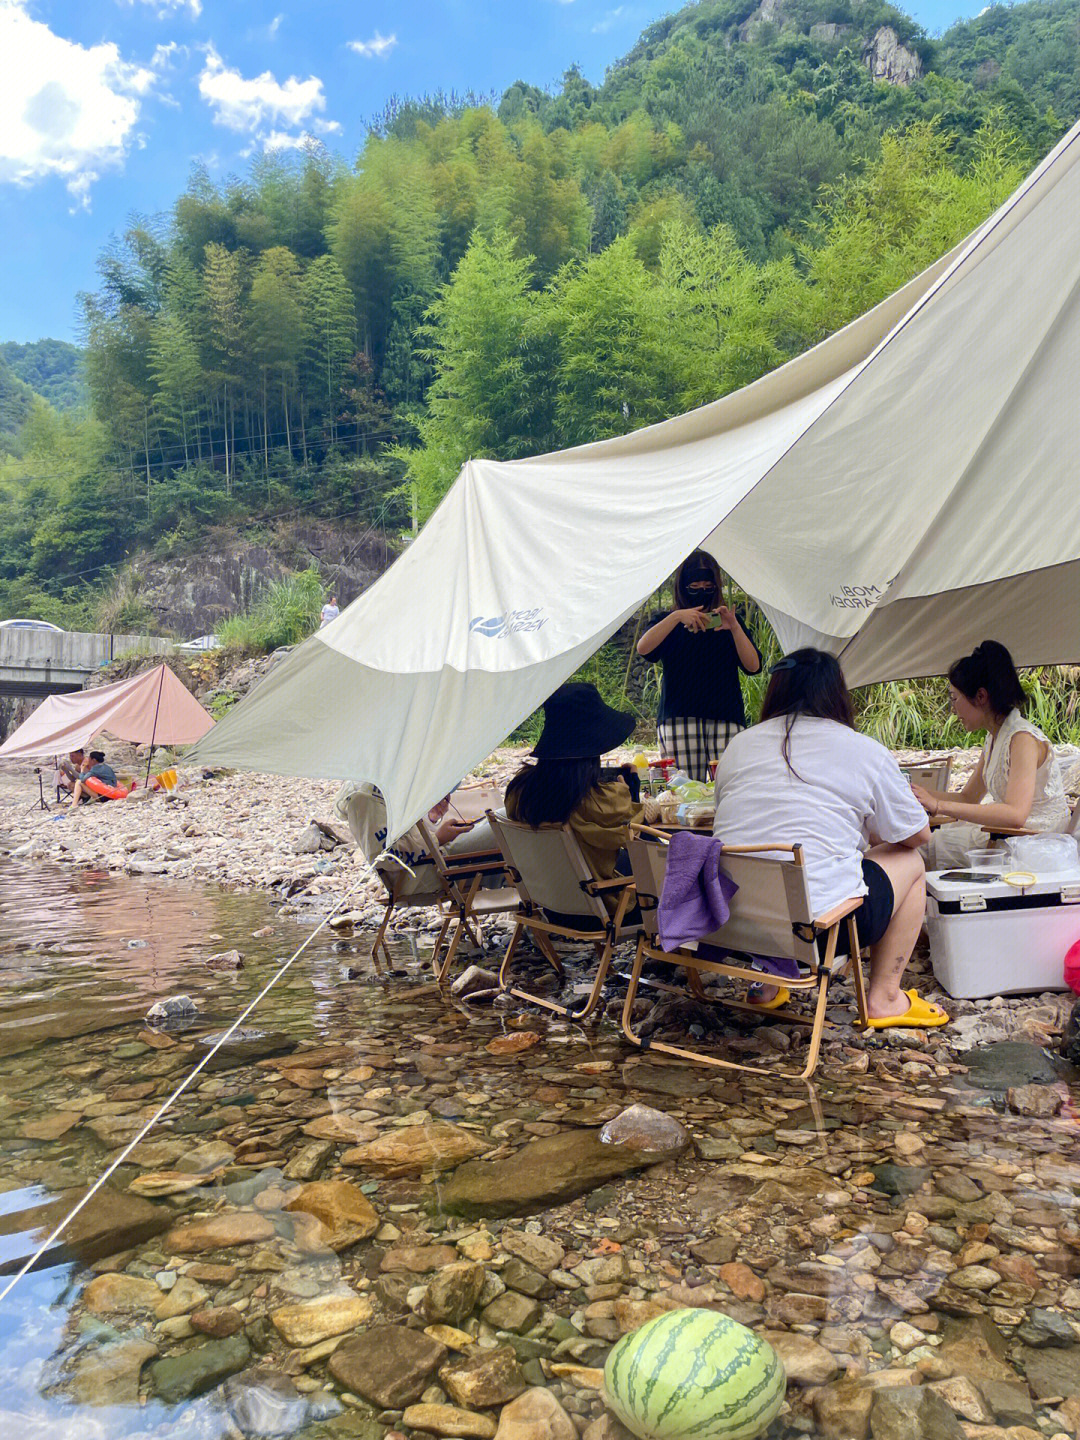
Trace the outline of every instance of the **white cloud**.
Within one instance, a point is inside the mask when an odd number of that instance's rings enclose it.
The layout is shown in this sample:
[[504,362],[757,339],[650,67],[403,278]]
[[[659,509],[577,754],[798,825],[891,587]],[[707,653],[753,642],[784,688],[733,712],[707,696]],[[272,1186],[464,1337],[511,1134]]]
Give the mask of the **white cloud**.
[[396,33],[384,37],[377,30],[371,40],[367,41],[352,40],[347,43],[349,49],[364,58],[385,58],[388,54],[398,43]]
[[270,23],[268,27],[268,34],[271,39],[276,38],[278,31],[285,18],[284,13],[278,13]]
[[603,18],[592,26],[592,33],[597,34],[607,33],[616,26],[627,10],[625,6],[619,6],[606,12]]
[[142,142],[136,131],[143,101],[158,81],[152,69],[123,60],[115,43],[103,43],[87,47],[67,40],[27,14],[25,0],[0,0],[0,159],[0,183],[30,184],[50,176],[62,177],[78,206],[88,207],[90,188],[104,170],[122,165],[131,146]]
[[188,10],[192,19],[196,19],[202,14],[202,5],[201,0],[119,0],[132,7],[135,3],[141,3],[155,9],[158,18],[165,18],[174,12]]
[[[282,83],[269,70],[249,79],[242,76],[239,70],[227,66],[212,45],[207,47],[206,58],[198,83],[200,95],[212,110],[215,123],[235,131],[250,133],[267,145],[272,135],[278,137],[309,122],[328,130],[338,128],[337,123],[313,119],[317,112],[324,111],[326,102],[322,82],[318,77],[310,76],[304,81],[293,75]],[[279,137],[276,148],[282,148]]]

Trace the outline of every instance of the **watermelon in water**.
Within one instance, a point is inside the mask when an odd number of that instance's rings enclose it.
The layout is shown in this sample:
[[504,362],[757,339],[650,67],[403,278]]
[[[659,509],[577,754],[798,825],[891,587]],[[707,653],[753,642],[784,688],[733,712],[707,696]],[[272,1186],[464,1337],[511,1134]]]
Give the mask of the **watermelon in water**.
[[706,1309],[682,1309],[662,1314],[620,1340],[608,1356],[604,1374],[607,1403],[613,1412],[640,1440],[752,1440],[763,1433],[783,1406],[787,1382],[781,1361],[773,1348],[752,1331],[721,1314]]

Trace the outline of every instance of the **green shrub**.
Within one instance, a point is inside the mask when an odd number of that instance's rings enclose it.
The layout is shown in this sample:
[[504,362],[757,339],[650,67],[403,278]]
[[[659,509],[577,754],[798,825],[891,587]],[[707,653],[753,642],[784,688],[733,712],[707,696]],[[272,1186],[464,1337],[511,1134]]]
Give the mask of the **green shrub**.
[[299,643],[318,627],[324,592],[321,577],[314,567],[271,584],[252,610],[229,618],[218,626],[217,633],[223,645],[236,647],[251,653],[267,653],[280,647]]

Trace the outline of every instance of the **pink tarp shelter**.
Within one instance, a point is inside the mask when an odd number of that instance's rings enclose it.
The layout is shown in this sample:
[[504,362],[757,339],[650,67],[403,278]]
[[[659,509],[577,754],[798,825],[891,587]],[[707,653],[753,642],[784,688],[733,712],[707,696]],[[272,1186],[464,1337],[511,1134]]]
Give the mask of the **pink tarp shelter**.
[[30,758],[62,753],[83,747],[99,732],[107,731],[116,738],[138,744],[171,746],[191,743],[201,738],[214,726],[213,718],[164,663],[147,672],[100,688],[47,697],[33,713],[0,747],[0,758]]

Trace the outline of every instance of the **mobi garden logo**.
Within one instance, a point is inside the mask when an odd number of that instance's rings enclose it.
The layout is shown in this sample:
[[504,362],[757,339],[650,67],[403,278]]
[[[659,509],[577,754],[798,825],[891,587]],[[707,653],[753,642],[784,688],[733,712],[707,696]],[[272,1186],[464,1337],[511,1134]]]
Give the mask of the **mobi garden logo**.
[[541,606],[531,609],[515,610],[491,617],[475,617],[469,621],[469,632],[482,635],[490,639],[504,639],[513,634],[539,631],[547,622],[548,617]]

